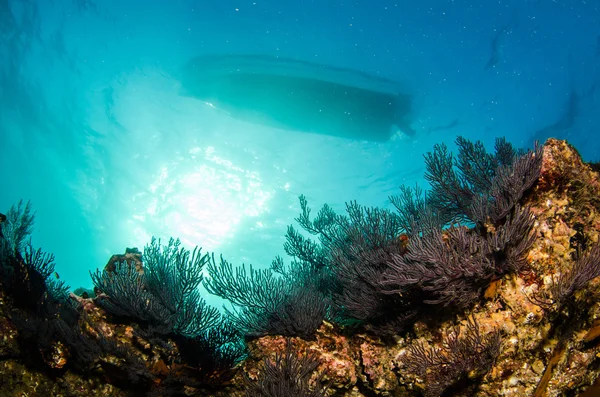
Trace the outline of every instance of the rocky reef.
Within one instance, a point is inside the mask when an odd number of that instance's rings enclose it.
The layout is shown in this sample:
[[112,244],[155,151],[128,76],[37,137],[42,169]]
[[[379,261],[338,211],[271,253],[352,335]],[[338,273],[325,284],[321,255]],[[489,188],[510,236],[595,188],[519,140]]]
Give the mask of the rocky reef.
[[[54,280],[52,257],[21,245],[14,229],[21,219],[21,235],[28,234],[32,222],[25,207],[0,218],[2,271],[0,275],[0,396],[149,396],[176,395],[201,396],[332,396],[344,397],[391,396],[599,396],[600,390],[600,177],[567,142],[551,139],[529,157],[524,167],[540,167],[533,178],[515,163],[506,176],[522,175],[519,195],[501,196],[502,181],[489,184],[493,203],[479,217],[483,203],[458,208],[472,221],[469,226],[454,225],[441,231],[438,240],[454,249],[433,254],[432,240],[415,241],[428,233],[422,221],[416,234],[407,225],[391,247],[377,253],[377,260],[354,252],[353,257],[371,265],[385,262],[381,278],[364,292],[377,290],[374,300],[392,305],[370,311],[354,309],[347,292],[321,295],[324,306],[295,289],[286,290],[296,306],[288,300],[258,314],[237,292],[242,289],[232,281],[220,284],[218,275],[241,281],[251,279],[278,291],[276,273],[291,277],[276,260],[270,273],[233,271],[227,263],[216,264],[210,257],[182,250],[175,241],[162,248],[153,242],[144,253],[129,248],[125,254],[111,257],[105,269],[95,274],[96,294],[75,295]],[[203,282],[209,291],[228,298],[242,309],[227,316],[210,310],[192,291],[202,281],[200,271],[206,263],[211,278]],[[296,274],[306,292],[341,288],[325,278],[309,282]],[[432,255],[455,266],[443,274],[429,264]],[[423,264],[423,270],[403,279],[396,270]],[[290,244],[287,251],[311,264],[312,256]],[[154,285],[188,285],[188,290],[171,289],[167,295]],[[177,272],[169,273],[159,258],[167,258],[177,264]],[[454,257],[458,254],[471,257],[480,267]],[[431,163],[441,164],[444,156],[429,158]],[[307,318],[314,314],[318,321],[315,327]],[[382,323],[385,317],[394,317],[390,323]]]

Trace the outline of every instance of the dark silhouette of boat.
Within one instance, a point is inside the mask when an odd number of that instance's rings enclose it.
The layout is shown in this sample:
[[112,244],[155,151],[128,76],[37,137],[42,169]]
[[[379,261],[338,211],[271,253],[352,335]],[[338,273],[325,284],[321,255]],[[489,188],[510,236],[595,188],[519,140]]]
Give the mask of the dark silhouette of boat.
[[407,135],[412,135],[411,120],[411,96],[402,92],[400,85],[393,81],[361,72],[291,59],[256,55],[215,55],[194,58],[184,66],[181,78],[182,94],[198,99],[209,105],[226,112],[232,117],[256,124],[283,129],[328,135],[351,139],[383,142],[389,140],[398,130]]

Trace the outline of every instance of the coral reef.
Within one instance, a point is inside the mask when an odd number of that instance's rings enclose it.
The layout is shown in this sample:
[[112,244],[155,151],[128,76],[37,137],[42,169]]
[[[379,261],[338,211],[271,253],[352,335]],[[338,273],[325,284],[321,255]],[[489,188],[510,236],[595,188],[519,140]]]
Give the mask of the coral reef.
[[[142,252],[132,249],[111,258],[105,268],[91,275],[97,291],[93,298],[71,294],[54,276],[53,257],[31,246],[26,237],[32,232],[33,216],[29,205],[19,204],[0,217],[0,385],[1,395],[222,396],[481,396],[591,396],[600,387],[600,177],[567,142],[551,139],[529,151],[518,151],[502,139],[497,140],[494,153],[487,153],[482,144],[458,138],[456,158],[441,144],[425,157],[431,189],[402,187],[400,196],[391,199],[398,212],[348,203],[346,215],[337,214],[326,205],[312,219],[306,198],[301,196],[298,223],[315,241],[290,226],[285,249],[292,262],[277,257],[269,269],[238,267],[197,250],[187,251],[175,239],[164,245],[154,239]],[[204,303],[196,289],[201,283],[210,292],[229,300],[234,307],[221,314]]]

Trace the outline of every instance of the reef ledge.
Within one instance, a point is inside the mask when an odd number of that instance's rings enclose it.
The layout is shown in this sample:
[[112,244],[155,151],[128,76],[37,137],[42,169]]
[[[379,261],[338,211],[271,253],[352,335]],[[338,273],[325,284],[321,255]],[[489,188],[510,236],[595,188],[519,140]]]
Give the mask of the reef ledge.
[[[533,231],[535,238],[527,257],[528,270],[491,281],[481,301],[463,311],[453,311],[436,321],[417,319],[412,326],[395,337],[392,343],[365,333],[351,334],[328,322],[323,323],[311,341],[296,337],[266,336],[248,341],[248,357],[213,387],[201,387],[185,379],[193,379],[196,369],[186,363],[176,345],[169,340],[159,343],[134,331],[135,324],[116,323],[96,302],[96,298],[72,295],[85,313],[78,322],[81,330],[88,338],[98,338],[99,333],[112,346],[125,346],[132,357],[104,353],[94,365],[84,370],[66,365],[72,358],[60,342],[50,342],[40,355],[45,366],[30,358],[23,348],[21,331],[14,323],[14,298],[0,287],[0,396],[120,396],[145,395],[131,386],[129,365],[142,365],[157,386],[176,380],[185,385],[176,395],[203,396],[245,396],[248,383],[258,379],[264,360],[283,353],[290,342],[296,351],[309,351],[320,362],[310,383],[324,382],[330,385],[326,395],[342,397],[399,396],[431,395],[423,385],[426,379],[408,370],[411,346],[420,345],[424,351],[445,353],[452,338],[477,335],[482,337],[497,332],[501,338],[499,353],[492,361],[488,370],[481,373],[475,368],[457,383],[468,383],[475,379],[474,387],[445,391],[445,395],[494,396],[600,396],[600,277],[593,277],[570,292],[565,289],[579,281],[578,267],[586,269],[579,255],[600,242],[600,175],[582,160],[578,152],[565,141],[550,139],[544,144],[541,174],[536,184],[523,197],[520,204],[529,208],[535,219]],[[143,266],[135,252],[129,251],[119,260],[132,261],[138,269]],[[163,395],[152,391],[146,395]],[[109,266],[119,258],[112,257]]]

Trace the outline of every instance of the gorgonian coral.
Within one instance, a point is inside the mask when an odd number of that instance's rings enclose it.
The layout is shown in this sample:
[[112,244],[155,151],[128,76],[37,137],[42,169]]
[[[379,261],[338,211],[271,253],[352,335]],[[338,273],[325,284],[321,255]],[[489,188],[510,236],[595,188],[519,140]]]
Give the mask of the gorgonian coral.
[[[451,388],[463,389],[473,384],[476,379],[481,377],[491,369],[500,353],[501,345],[501,338],[499,330],[494,330],[484,336],[480,331],[479,326],[475,319],[470,317],[467,322],[465,329],[462,333],[459,327],[455,327],[449,335],[444,339],[440,348],[436,347],[428,348],[422,343],[418,342],[411,344],[408,349],[409,353],[403,361],[410,372],[414,373],[421,378],[424,384],[424,395],[428,397],[440,396]],[[469,382],[460,382],[469,378]]]
[[386,289],[385,293],[402,294],[417,290],[422,292],[424,302],[430,304],[453,305],[463,307],[470,304],[480,297],[482,289],[486,287],[492,278],[501,276],[506,273],[520,271],[526,264],[526,254],[533,242],[533,218],[528,210],[517,206],[514,215],[509,217],[505,223],[497,228],[493,234],[489,233],[483,236],[474,229],[458,226],[453,226],[446,230],[434,229],[420,236],[415,234],[410,240],[406,253],[392,254],[388,259],[388,267],[385,271],[381,284]]
[[320,363],[314,353],[306,352],[300,356],[294,349],[292,342],[288,338],[285,351],[276,354],[274,360],[265,359],[262,370],[257,381],[253,382],[246,375],[245,380],[247,397],[326,397],[328,387],[322,385],[324,374],[319,375],[311,388],[310,381],[312,376]]
[[553,277],[550,287],[546,290],[539,293],[533,297],[533,301],[540,306],[546,309],[553,309],[558,311],[572,303],[575,293],[584,288],[594,279],[600,276],[600,243],[596,242],[587,252],[579,252],[577,260],[564,264],[559,275]]
[[21,200],[17,205],[11,207],[0,223],[0,283],[7,298],[7,308],[13,323],[18,329],[23,350],[28,352],[28,359],[44,363],[57,369],[62,369],[62,365],[58,365],[46,359],[58,343],[63,344],[79,367],[84,368],[92,363],[102,350],[97,342],[83,335],[79,325],[81,313],[78,303],[69,297],[67,286],[54,275],[54,256],[34,248],[28,238],[33,229],[34,217],[30,203],[23,204]]
[[132,320],[144,326],[136,332],[158,343],[161,338],[169,337],[178,345],[182,355],[188,364],[198,366],[191,376],[200,384],[224,381],[233,374],[232,368],[245,354],[245,348],[239,339],[239,334],[226,319],[222,318],[216,309],[207,305],[200,294],[199,288],[203,278],[203,267],[215,259],[209,254],[202,254],[199,248],[190,251],[180,246],[180,240],[170,239],[168,245],[162,245],[160,240],[152,239],[151,243],[145,247],[143,255],[143,267],[138,269],[131,263],[124,262],[114,263],[107,269],[91,274],[98,296],[94,299],[98,304],[118,319]]
[[300,336],[308,340],[321,324],[325,316],[327,307],[321,294],[316,288],[309,278],[301,277],[298,273],[294,276],[280,274],[285,272],[282,267],[278,268],[279,273],[271,269],[256,270],[250,266],[247,272],[245,266],[235,268],[222,258],[218,266],[214,261],[207,266],[210,277],[203,283],[209,292],[229,300],[234,306],[233,310],[225,309],[228,317],[238,328],[240,333],[248,337],[258,337],[269,334],[275,334],[287,336]]
[[346,203],[346,214],[337,214],[326,204],[312,220],[305,196],[300,197],[301,214],[296,220],[306,232],[317,237],[317,241],[308,239],[292,227],[288,229],[286,251],[321,280],[323,294],[331,301],[330,319],[345,325],[360,325],[368,329],[384,331],[389,324],[399,325],[408,320],[422,309],[423,304],[464,307],[474,302],[490,281],[507,273],[521,271],[526,265],[526,254],[533,241],[532,229],[534,220],[528,209],[520,206],[519,202],[527,190],[531,188],[539,176],[541,168],[542,148],[536,145],[533,151],[518,151],[503,139],[496,140],[495,154],[487,153],[481,142],[473,143],[459,136],[456,142],[460,152],[455,158],[445,145],[436,145],[433,152],[426,154],[426,177],[432,188],[426,192],[418,186],[411,188],[402,185],[400,196],[390,198],[397,211],[362,206],[355,202]]
[[119,263],[113,271],[98,271],[92,274],[92,279],[99,294],[97,301],[101,306],[114,315],[133,318],[139,321],[147,322],[154,332],[165,334],[173,333],[188,336],[195,336],[202,333],[217,323],[219,316],[216,309],[208,306],[202,298],[198,289],[203,279],[202,269],[210,260],[210,254],[202,254],[198,247],[191,251],[181,247],[179,240],[170,239],[167,245],[161,245],[160,240],[152,239],[151,243],[144,248],[144,269],[140,271],[126,263]]
[[537,180],[541,171],[542,157],[542,146],[536,144],[533,151],[517,151],[502,138],[496,140],[495,154],[487,153],[481,142],[473,143],[459,136],[456,141],[459,151],[457,160],[444,144],[435,145],[434,150],[425,156],[426,168],[425,179],[431,184],[431,189],[427,194],[427,203],[440,218],[443,224],[464,221],[482,224],[489,219],[494,223],[501,221],[509,214],[524,194]]

